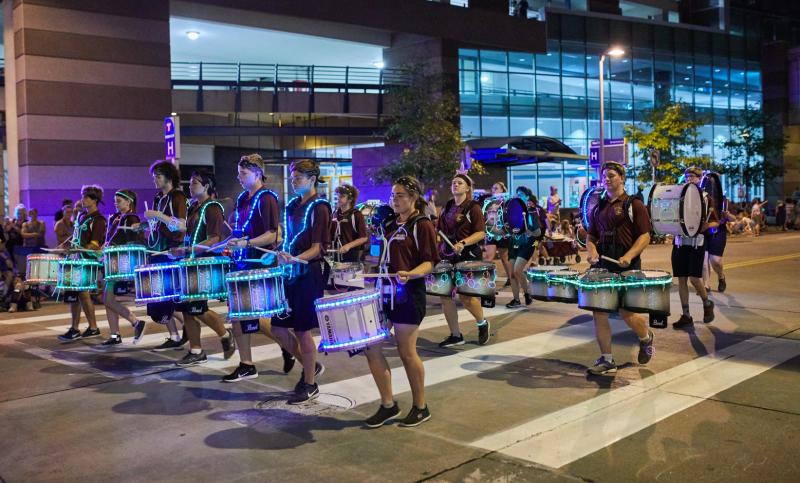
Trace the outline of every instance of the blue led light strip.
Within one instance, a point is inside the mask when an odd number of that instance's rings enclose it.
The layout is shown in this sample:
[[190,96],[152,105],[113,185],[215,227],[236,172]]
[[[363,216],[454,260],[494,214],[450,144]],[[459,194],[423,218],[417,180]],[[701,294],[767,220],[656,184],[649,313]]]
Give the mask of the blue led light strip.
[[318,349],[321,351],[337,349],[349,347],[364,345],[386,339],[390,337],[390,332],[385,330],[376,335],[346,342],[329,344],[321,343]]
[[[239,226],[239,217],[240,219],[239,209],[243,197],[249,192],[246,190],[241,192],[237,199],[235,206],[234,231],[234,236],[238,236],[235,234],[241,232],[242,236],[249,226],[257,206],[259,206],[261,196],[266,193],[273,195],[277,200],[278,198],[276,193],[266,188],[262,188],[249,200],[250,206],[247,218],[241,228]],[[241,261],[245,257],[245,253],[243,250],[238,253],[234,250],[234,260]]]
[[319,303],[319,300],[315,301],[315,306],[317,310],[323,310],[327,309],[352,305],[361,302],[373,299],[379,298],[381,294],[376,291],[376,292],[361,296],[337,301],[325,303]]
[[[207,201],[201,208],[198,221],[198,225],[196,227],[192,237],[192,246],[197,245],[197,238],[199,234],[201,227],[205,224],[205,214],[206,210],[210,205],[214,204],[220,207],[224,218],[224,208],[222,204],[217,201]],[[191,258],[195,258],[194,249],[191,253]],[[238,224],[238,210],[237,212],[237,226]],[[251,214],[252,216],[252,209]],[[248,221],[249,223],[249,216]]]
[[306,208],[303,218],[303,225],[301,230],[297,234],[293,234],[292,240],[289,242],[289,231],[288,214],[294,203],[302,199],[300,196],[296,196],[290,200],[284,212],[284,224],[287,235],[286,239],[284,240],[283,251],[291,254],[297,239],[304,233],[305,233],[310,223],[310,215],[316,205],[321,203],[328,204],[327,200],[323,198],[318,198],[312,201]]

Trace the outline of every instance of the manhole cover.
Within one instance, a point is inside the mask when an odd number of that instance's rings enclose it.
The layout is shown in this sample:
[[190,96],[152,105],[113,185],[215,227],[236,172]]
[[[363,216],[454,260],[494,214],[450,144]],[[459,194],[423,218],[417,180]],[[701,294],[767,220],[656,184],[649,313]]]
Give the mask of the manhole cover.
[[278,395],[270,397],[256,404],[255,408],[262,410],[274,410],[278,409],[304,415],[319,416],[343,412],[355,406],[355,401],[344,396],[330,393],[320,393],[319,397],[310,403],[298,405],[291,405],[287,403],[287,396],[283,395]]

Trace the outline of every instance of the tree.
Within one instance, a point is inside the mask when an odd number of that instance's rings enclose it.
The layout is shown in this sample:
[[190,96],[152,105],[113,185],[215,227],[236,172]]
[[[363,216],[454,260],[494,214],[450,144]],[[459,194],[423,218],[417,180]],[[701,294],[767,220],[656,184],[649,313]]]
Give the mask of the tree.
[[[458,122],[460,111],[458,100],[453,93],[444,89],[444,76],[428,72],[422,64],[416,64],[406,68],[409,76],[409,85],[395,88],[389,93],[389,98],[394,114],[387,127],[386,136],[387,141],[399,143],[406,147],[401,157],[371,173],[373,180],[380,183],[405,175],[414,176],[429,187],[437,187],[450,180],[460,166],[464,144],[461,138]],[[483,174],[483,167],[473,161],[470,174]]]
[[633,157],[640,157],[643,162],[641,168],[637,169],[635,175],[640,181],[649,181],[652,177],[649,159],[652,152],[657,149],[661,158],[655,174],[656,180],[674,184],[688,166],[699,166],[705,168],[713,168],[709,155],[698,155],[697,152],[708,142],[700,137],[698,128],[708,122],[707,118],[693,116],[691,108],[688,104],[667,102],[655,109],[646,111],[643,124],[626,124],[623,129],[626,137],[635,144]]
[[770,161],[781,157],[788,141],[784,134],[781,122],[773,115],[748,106],[732,120],[730,127],[731,136],[729,140],[720,144],[728,150],[720,171],[725,174],[734,182],[745,186],[748,193],[753,186],[763,186],[766,181],[784,175],[784,168]]

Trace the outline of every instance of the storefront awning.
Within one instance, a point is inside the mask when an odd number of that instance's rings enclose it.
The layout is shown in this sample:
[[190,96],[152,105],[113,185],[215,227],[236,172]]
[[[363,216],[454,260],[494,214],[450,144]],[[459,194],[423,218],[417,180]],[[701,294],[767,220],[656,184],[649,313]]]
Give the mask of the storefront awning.
[[472,151],[471,158],[485,165],[518,165],[565,160],[575,160],[586,161],[589,157],[577,154],[569,147],[556,139],[542,136],[524,136],[520,137],[498,137],[474,139],[466,142]]

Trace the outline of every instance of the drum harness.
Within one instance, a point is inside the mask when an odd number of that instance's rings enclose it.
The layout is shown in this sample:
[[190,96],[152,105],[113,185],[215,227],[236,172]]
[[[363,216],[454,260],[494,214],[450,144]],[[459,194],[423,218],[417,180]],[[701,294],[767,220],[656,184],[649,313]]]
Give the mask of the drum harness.
[[[157,211],[166,214],[166,209],[169,208],[169,213],[172,217],[169,223],[165,224],[169,231],[173,232],[179,230],[179,224],[172,207],[172,202],[173,192],[177,191],[182,194],[182,190],[174,189],[165,195],[159,194],[155,202],[155,206],[153,208]],[[153,219],[148,219],[148,223],[150,230],[147,240],[148,248],[154,249],[158,249],[161,239],[161,235],[158,229],[158,225],[163,222],[155,218]]]
[[[290,209],[295,203],[299,203],[303,199],[299,196],[296,196],[288,202],[284,212],[284,223],[287,236],[284,240],[282,249],[287,253],[291,254],[295,243],[298,239],[303,234],[314,225],[314,208],[319,204],[325,205],[331,214],[332,212],[330,204],[325,198],[317,198],[311,201],[306,208],[303,218],[303,226],[297,234],[291,233],[291,241],[290,238],[290,227],[288,219],[288,214]],[[291,264],[288,276],[290,279],[300,274],[299,270],[303,268],[297,264]],[[330,266],[323,256],[322,264],[323,280],[327,280],[330,270]]]
[[[383,252],[379,261],[379,273],[388,273],[388,266],[390,262],[390,246],[392,242],[406,239],[409,235],[409,225],[411,228],[411,234],[414,240],[415,246],[419,251],[419,246],[417,234],[417,222],[424,218],[429,218],[424,215],[419,214],[411,218],[401,225],[399,223],[397,228],[387,242],[385,235],[385,227],[386,223],[381,227],[380,234],[381,240],[385,247]],[[390,309],[394,310],[395,282],[393,278],[388,278],[390,286]],[[380,277],[376,284],[379,292],[383,294],[384,277]],[[402,232],[403,238],[399,239],[396,237]],[[396,218],[388,222],[394,221],[397,223]]]
[[[334,257],[336,262],[341,262],[341,255],[338,250],[344,245],[341,242],[341,225],[342,221],[338,220],[334,215],[333,220],[335,222],[336,226],[333,239],[333,246],[336,251]],[[358,209],[354,207],[346,213],[339,213],[344,217],[349,214],[351,223],[354,233],[358,233],[356,224],[356,220],[355,211]]]

